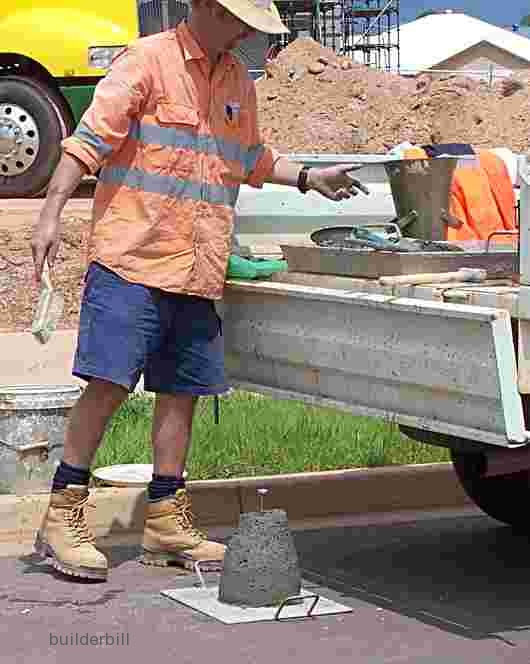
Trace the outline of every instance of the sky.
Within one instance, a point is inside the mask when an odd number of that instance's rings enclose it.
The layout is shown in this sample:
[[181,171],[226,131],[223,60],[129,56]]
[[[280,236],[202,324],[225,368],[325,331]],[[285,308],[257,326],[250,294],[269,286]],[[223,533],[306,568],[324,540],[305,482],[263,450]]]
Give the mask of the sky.
[[530,0],[444,0],[400,0],[400,22],[404,23],[415,19],[420,12],[430,9],[450,9],[459,10],[491,23],[502,26],[507,26],[520,21],[521,17],[530,14]]

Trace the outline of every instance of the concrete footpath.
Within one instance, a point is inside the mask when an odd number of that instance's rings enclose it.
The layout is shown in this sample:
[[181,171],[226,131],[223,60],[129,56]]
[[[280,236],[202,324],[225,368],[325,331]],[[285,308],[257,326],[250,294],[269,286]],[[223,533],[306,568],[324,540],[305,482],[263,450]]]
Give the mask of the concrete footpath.
[[[445,664],[449,662],[472,664],[527,663],[530,659],[530,564],[530,541],[488,518],[469,510],[456,513],[444,512],[410,515],[405,520],[365,519],[346,527],[296,532],[294,536],[304,574],[304,587],[353,608],[353,613],[285,622],[226,625],[160,595],[160,590],[193,585],[196,577],[179,575],[174,568],[151,568],[138,565],[139,543],[107,549],[112,565],[108,582],[70,582],[30,555],[0,560],[0,587],[1,663],[42,664],[60,663],[153,662],[260,664],[291,662],[377,664]],[[81,638],[95,637],[91,645],[80,645]],[[208,575],[208,584],[216,584],[217,575]]]
[[84,383],[72,376],[71,372],[77,337],[77,330],[59,330],[54,333],[46,345],[42,345],[28,332],[16,332],[4,333],[0,331],[0,342],[1,346],[0,361],[0,385],[66,385],[75,384],[84,385]]

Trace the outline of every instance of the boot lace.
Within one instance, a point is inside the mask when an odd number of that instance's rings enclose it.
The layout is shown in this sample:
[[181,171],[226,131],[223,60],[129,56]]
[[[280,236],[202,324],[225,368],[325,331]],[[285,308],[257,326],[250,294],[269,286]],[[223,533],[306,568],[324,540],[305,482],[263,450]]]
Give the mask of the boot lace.
[[200,530],[193,526],[194,516],[192,509],[191,501],[186,491],[178,492],[175,497],[175,515],[177,526],[192,536],[198,537],[202,540],[206,539],[206,535]]
[[85,543],[92,543],[95,541],[95,537],[90,531],[84,515],[84,506],[94,508],[95,506],[91,504],[87,504],[88,497],[66,510],[65,517],[77,545]]

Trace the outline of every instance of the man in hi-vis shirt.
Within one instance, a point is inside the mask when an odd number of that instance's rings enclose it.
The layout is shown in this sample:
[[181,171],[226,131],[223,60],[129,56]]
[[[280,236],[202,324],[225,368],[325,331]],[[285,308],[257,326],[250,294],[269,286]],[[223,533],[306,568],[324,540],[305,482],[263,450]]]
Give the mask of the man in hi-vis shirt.
[[183,477],[196,401],[201,396],[226,392],[221,325],[214,304],[222,295],[231,244],[234,210],[241,183],[260,188],[266,182],[296,186],[303,192],[312,189],[337,202],[365,188],[347,174],[355,165],[308,170],[283,158],[262,144],[257,123],[256,91],[247,71],[228,51],[256,31],[276,34],[288,32],[270,0],[195,0],[189,21],[172,30],[135,41],[114,62],[107,76],[97,86],[94,98],[74,134],[63,142],[63,155],[55,173],[32,240],[36,278],[39,283],[45,259],[53,265],[60,241],[60,213],[85,174],[100,173],[93,204],[93,219],[73,374],[88,383],[70,416],[64,444],[64,456],[54,476],[49,507],[35,543],[37,552],[50,557],[56,569],[73,576],[106,579],[108,568],[107,558],[96,549],[82,510],[88,498],[89,469],[111,416],[131,393],[143,373],[145,389],[156,393],[152,435],[154,468],[147,494],[142,562],[149,564],[177,563],[191,569],[196,560],[210,561],[204,569],[221,570],[225,547],[208,539],[194,524]]

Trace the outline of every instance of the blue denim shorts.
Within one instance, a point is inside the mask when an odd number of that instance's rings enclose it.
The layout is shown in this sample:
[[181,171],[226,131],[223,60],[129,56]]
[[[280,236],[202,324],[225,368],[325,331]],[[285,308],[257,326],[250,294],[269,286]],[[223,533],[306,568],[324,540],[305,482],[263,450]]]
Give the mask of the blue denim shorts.
[[187,393],[197,396],[222,393],[229,389],[225,383],[222,326],[213,301],[198,297],[171,293],[129,282],[100,264],[92,262],[87,272],[81,306],[78,340],[72,373],[82,379],[100,378],[123,386],[132,393],[143,373],[145,390],[165,394]]

